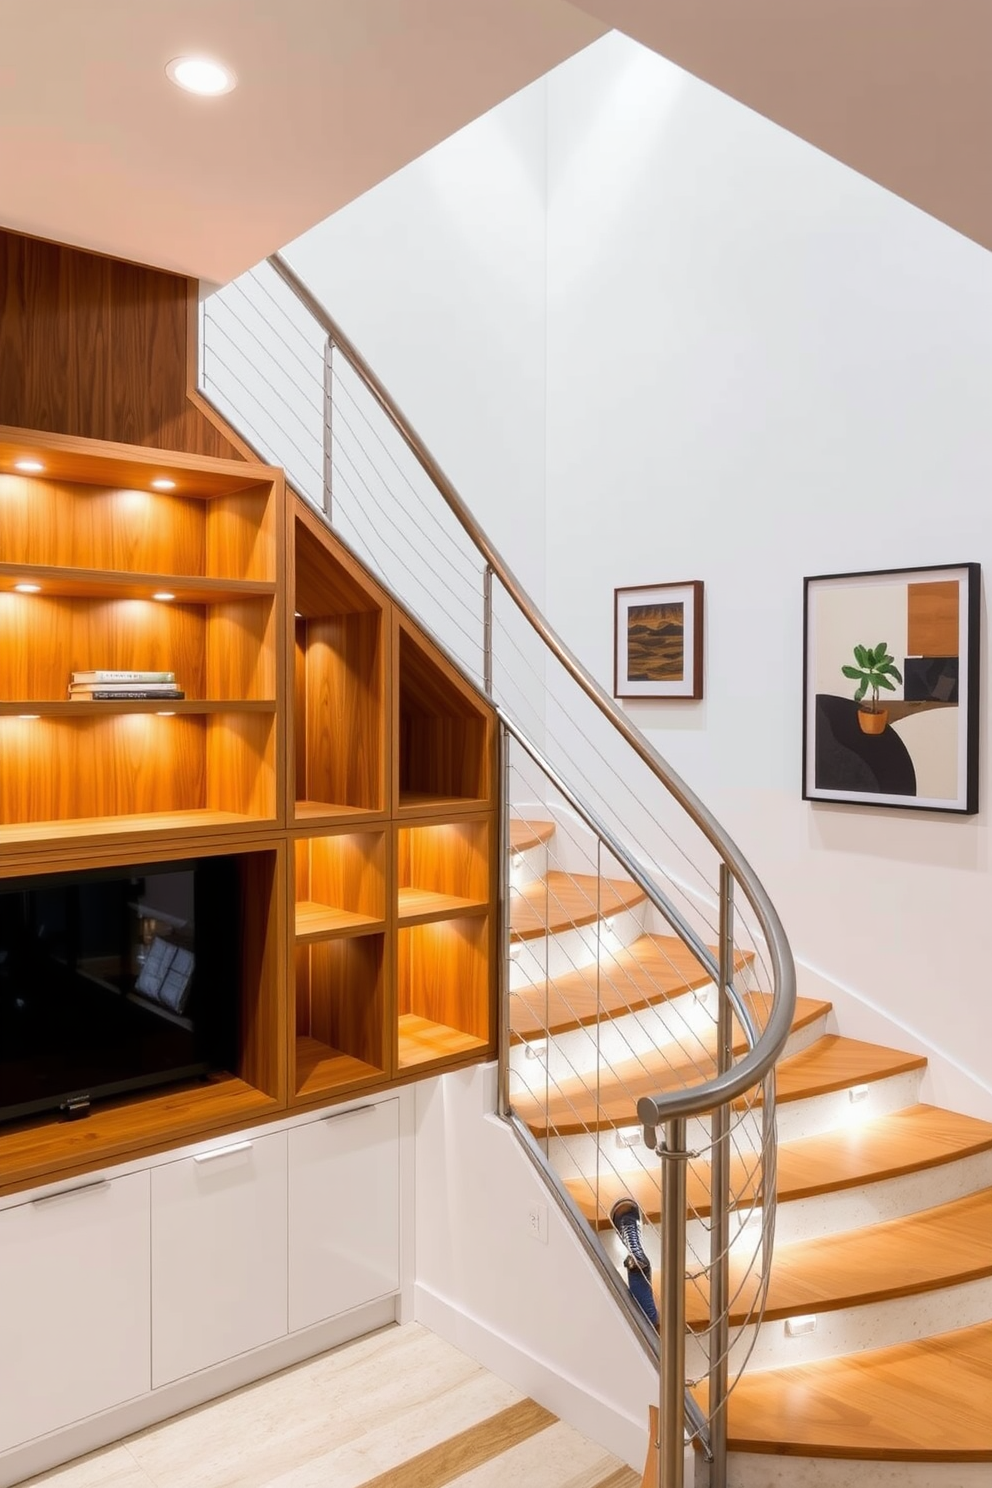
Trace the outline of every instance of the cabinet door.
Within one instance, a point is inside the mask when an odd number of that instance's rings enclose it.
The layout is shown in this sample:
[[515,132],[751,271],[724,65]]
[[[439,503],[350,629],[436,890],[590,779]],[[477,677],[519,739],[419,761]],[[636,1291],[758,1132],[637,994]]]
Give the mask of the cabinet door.
[[399,1143],[398,1100],[392,1099],[338,1113],[289,1131],[290,1211],[289,1330],[301,1329],[399,1289]]
[[284,1336],[287,1328],[286,1299],[287,1230],[286,1219],[286,1142],[284,1132],[254,1140],[226,1141],[193,1157],[154,1169],[152,1177],[152,1382],[157,1387]]
[[149,1275],[149,1174],[140,1173],[108,1181],[79,1180],[58,1193],[0,1212],[0,1332],[6,1361],[0,1398],[0,1451],[146,1393],[150,1387]]

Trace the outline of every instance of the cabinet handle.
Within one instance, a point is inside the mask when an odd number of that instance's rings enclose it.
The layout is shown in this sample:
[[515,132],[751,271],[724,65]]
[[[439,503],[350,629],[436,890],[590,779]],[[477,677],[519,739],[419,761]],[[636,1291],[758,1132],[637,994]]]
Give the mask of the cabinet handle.
[[89,1183],[61,1189],[53,1193],[36,1198],[30,1201],[34,1207],[39,1207],[78,1195],[109,1189],[110,1185],[110,1179],[100,1179]]
[[204,1164],[225,1157],[249,1150],[253,1147],[253,1142],[249,1139],[200,1154],[195,1154],[193,1160],[198,1164]]
[[365,1113],[373,1112],[377,1108],[375,1104],[368,1104],[362,1106],[344,1111],[332,1113],[320,1119],[325,1123],[327,1123],[335,1121]]

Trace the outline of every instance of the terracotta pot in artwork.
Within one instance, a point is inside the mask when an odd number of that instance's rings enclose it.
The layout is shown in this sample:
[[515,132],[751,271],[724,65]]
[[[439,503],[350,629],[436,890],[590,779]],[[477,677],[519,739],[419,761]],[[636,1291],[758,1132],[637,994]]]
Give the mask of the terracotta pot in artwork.
[[881,735],[887,726],[888,714],[887,708],[879,708],[874,711],[860,707],[857,714],[859,726],[864,733],[870,735]]

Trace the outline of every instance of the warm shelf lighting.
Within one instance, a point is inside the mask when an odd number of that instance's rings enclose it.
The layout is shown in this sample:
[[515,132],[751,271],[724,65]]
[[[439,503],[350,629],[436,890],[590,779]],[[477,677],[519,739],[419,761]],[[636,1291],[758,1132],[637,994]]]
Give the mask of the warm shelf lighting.
[[151,480],[151,484],[152,488],[158,491],[167,491],[175,489],[176,485],[175,481],[168,478],[162,477]]
[[20,472],[28,474],[34,474],[43,472],[45,467],[41,462],[35,459],[27,458],[14,461],[14,468]]
[[41,592],[41,586],[37,584],[24,582],[26,583],[19,583],[14,586],[16,592],[28,594],[33,594]]
[[183,90],[202,96],[217,96],[231,92],[237,86],[237,78],[233,71],[223,64],[205,57],[185,56],[172,59],[166,66],[166,73],[170,80]]
[[173,593],[165,591],[161,591],[153,594],[152,598],[157,601],[165,602],[172,601],[176,598]]
[[18,717],[23,721],[34,721],[39,719],[41,715],[35,714],[23,714]]
[[176,716],[174,710],[170,711],[166,710],[159,710],[156,715],[164,718],[168,718]]

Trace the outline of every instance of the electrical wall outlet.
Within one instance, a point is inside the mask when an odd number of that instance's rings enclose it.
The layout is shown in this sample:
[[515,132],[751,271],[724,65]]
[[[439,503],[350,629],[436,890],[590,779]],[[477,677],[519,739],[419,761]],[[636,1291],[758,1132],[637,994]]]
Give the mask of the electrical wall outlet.
[[535,1201],[529,1205],[527,1213],[528,1232],[532,1238],[544,1244],[548,1242],[548,1212],[546,1203]]

